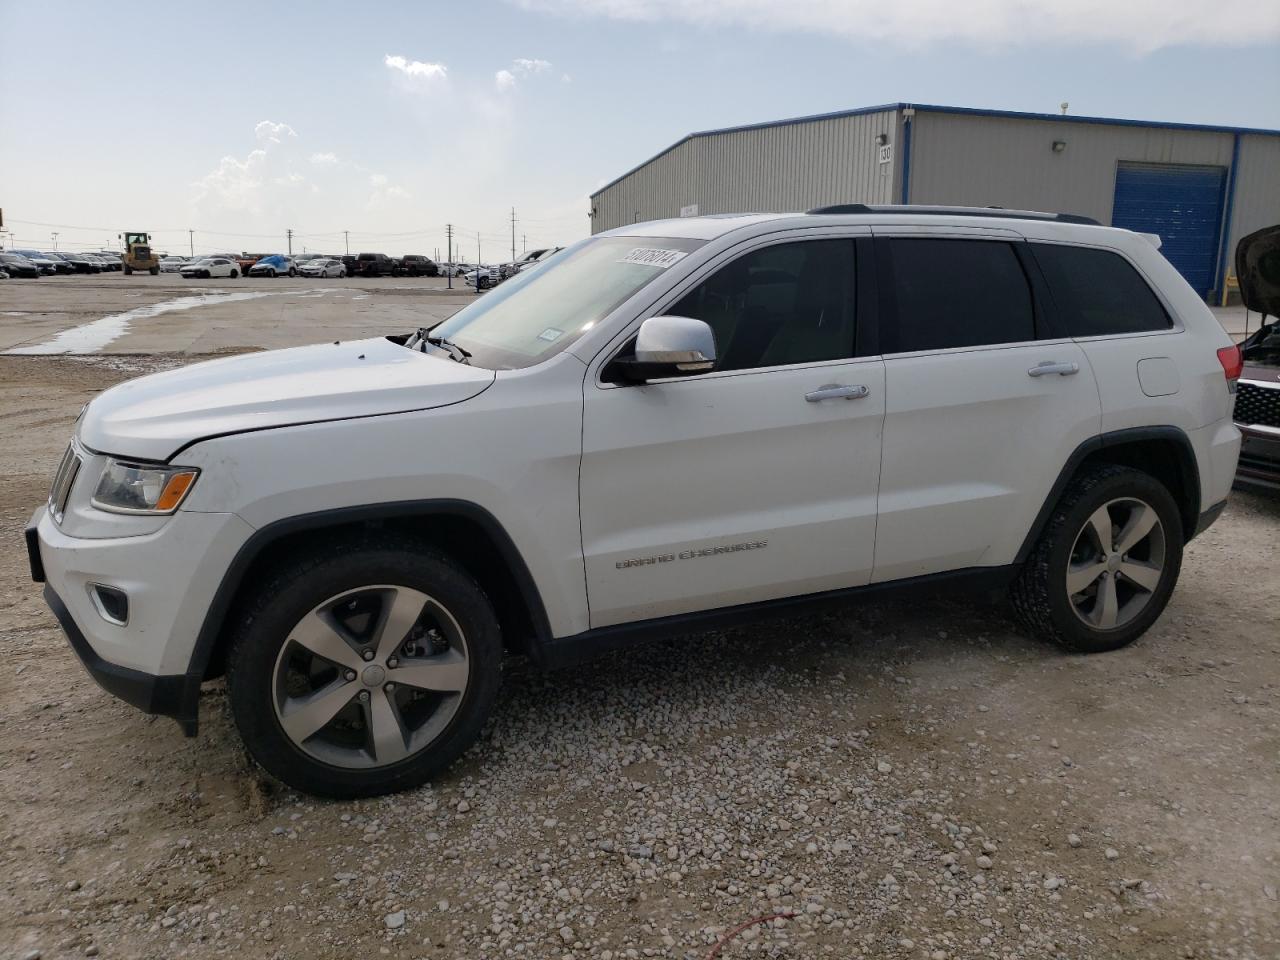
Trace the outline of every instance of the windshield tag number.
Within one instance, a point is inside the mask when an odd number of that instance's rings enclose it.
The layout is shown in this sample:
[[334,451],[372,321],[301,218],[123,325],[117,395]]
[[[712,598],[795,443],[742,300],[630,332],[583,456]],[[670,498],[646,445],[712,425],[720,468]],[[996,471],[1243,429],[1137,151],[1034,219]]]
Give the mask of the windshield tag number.
[[683,251],[655,248],[638,247],[632,249],[617,262],[624,263],[634,263],[666,269],[673,265],[687,255]]

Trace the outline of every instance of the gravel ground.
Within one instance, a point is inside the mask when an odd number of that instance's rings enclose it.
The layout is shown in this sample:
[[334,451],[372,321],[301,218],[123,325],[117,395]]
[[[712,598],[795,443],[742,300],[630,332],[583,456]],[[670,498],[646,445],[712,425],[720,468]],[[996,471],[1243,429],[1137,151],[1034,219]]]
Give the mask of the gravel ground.
[[1280,957],[1280,572],[1280,501],[1239,493],[1217,525],[1191,546],[1169,611],[1141,642],[1116,654],[1075,658],[1019,636],[1001,604],[928,597],[662,642],[570,672],[543,675],[519,660],[508,662],[500,704],[479,745],[433,787],[377,801],[325,803],[278,788],[250,766],[236,740],[220,684],[209,685],[198,739],[185,740],[173,722],[145,717],[102,693],[78,665],[28,577],[20,530],[45,490],[79,405],[113,381],[186,360],[0,358],[0,605],[0,863],[0,957],[350,957],[705,958],[738,925],[762,916],[788,915],[741,931],[720,948],[720,958]]

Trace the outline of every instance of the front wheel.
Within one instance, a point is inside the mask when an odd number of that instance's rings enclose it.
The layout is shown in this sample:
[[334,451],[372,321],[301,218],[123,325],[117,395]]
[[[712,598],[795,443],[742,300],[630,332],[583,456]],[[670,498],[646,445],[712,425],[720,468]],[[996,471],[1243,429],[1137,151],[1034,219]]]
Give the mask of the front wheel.
[[378,795],[414,787],[444,770],[474,741],[490,711],[497,691],[501,664],[501,633],[489,600],[470,576],[450,559],[427,548],[407,543],[394,546],[350,545],[282,565],[261,589],[233,636],[227,678],[232,714],[249,752],[271,775],[304,792],[342,799]]
[[291,278],[296,277],[297,273],[296,268],[290,268],[287,275]]
[[233,268],[230,272],[229,275],[230,278],[234,279],[239,277],[239,274],[237,270]]
[[1011,589],[1011,601],[1020,620],[1030,632],[1051,639],[1075,652],[1099,652],[1117,649],[1131,643],[1152,625],[1167,605],[1180,572],[1184,535],[1178,507],[1166,487],[1152,476],[1127,467],[1099,464],[1071,481]]
[[126,265],[123,269],[124,274],[128,276],[128,275],[132,275],[132,269]]

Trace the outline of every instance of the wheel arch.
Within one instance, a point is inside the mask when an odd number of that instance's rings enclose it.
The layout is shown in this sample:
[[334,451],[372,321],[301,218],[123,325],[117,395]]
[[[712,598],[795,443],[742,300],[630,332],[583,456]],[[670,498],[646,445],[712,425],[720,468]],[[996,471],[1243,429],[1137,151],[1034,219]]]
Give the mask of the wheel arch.
[[224,673],[229,624],[234,623],[237,611],[258,581],[257,574],[288,552],[305,549],[308,543],[320,539],[332,545],[334,538],[366,541],[380,530],[393,531],[398,538],[408,537],[447,553],[470,573],[491,598],[503,632],[504,645],[513,652],[537,655],[552,635],[541,596],[518,549],[498,520],[484,508],[467,501],[442,499],[397,502],[332,509],[279,520],[257,530],[242,546],[225,572],[200,628],[187,672],[187,696],[198,697],[200,683]]
[[1181,428],[1163,425],[1132,428],[1109,432],[1089,439],[1075,449],[1063,467],[1018,551],[1015,562],[1022,563],[1027,559],[1069,482],[1084,469],[1099,463],[1116,464],[1140,470],[1156,478],[1168,489],[1178,506],[1185,541],[1189,541],[1197,532],[1201,508],[1201,490],[1197,461],[1190,439]]

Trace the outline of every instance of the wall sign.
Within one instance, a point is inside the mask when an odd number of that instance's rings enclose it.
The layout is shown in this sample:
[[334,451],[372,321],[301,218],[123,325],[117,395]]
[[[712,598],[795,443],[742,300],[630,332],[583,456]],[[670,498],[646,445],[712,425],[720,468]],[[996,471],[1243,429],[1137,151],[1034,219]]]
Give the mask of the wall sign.
[[680,207],[680,217],[691,217],[698,216],[699,212],[699,207],[697,203]]
[[885,164],[892,162],[892,144],[886,144],[878,146],[878,163]]

